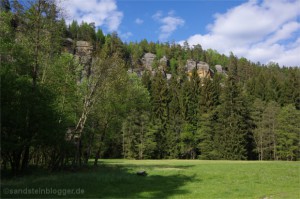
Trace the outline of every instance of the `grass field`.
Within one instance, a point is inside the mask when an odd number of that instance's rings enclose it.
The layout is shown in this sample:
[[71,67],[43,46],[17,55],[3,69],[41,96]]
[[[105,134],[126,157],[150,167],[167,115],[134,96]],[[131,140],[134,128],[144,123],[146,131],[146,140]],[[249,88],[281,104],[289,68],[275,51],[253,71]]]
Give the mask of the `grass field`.
[[[99,167],[95,168],[93,167],[74,172],[69,171],[48,173],[42,172],[38,172],[21,177],[7,178],[2,178],[1,185],[1,198],[39,198],[43,197],[53,198],[57,197],[74,198],[180,198],[184,199],[193,198],[256,198],[275,199],[288,198],[295,199],[300,198],[300,162],[285,162],[219,161],[181,160],[102,160]],[[146,170],[149,176],[137,176],[135,173],[140,170]]]

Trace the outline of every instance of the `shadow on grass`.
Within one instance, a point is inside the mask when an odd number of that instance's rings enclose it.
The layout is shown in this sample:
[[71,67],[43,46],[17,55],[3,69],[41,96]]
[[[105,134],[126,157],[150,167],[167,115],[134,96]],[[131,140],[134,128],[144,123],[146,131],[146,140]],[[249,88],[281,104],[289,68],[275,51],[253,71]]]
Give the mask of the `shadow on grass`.
[[[180,172],[174,172],[167,170],[167,172],[155,172],[156,169],[187,169],[191,166],[178,166],[156,165],[103,165],[96,168],[88,168],[75,172],[62,172],[33,175],[20,178],[16,178],[5,180],[1,182],[1,198],[56,198],[60,197],[69,198],[167,198],[176,195],[183,195],[189,192],[182,187],[187,183],[193,180],[194,176],[188,176],[180,174]],[[45,189],[49,189],[56,190],[56,194],[43,194],[22,194],[18,193],[14,194],[6,194],[7,190],[26,189],[36,189],[40,190]],[[141,168],[146,169],[149,174],[148,176],[137,176],[135,172]],[[85,192],[78,194],[64,194],[64,191],[69,189],[80,190]]]

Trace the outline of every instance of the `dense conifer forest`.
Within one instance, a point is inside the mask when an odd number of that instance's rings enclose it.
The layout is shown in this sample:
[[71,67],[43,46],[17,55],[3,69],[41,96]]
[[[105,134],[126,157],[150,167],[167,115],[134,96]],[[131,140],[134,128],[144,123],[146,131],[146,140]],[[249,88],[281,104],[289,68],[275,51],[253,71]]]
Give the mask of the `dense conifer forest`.
[[158,159],[255,160],[299,160],[300,104],[300,66],[280,66],[275,63],[263,64],[235,56],[233,51],[228,57],[212,49],[204,50],[201,45],[191,46],[186,42],[182,45],[175,43],[163,43],[144,40],[130,43],[122,42],[117,33],[104,34],[101,29],[96,29],[94,24],[72,22],[69,26],[60,14],[60,11],[53,0],[35,0],[24,4],[17,0],[11,1],[5,0],[1,2],[0,25],[1,100],[1,159],[2,169],[9,169],[15,172],[22,171],[32,164],[53,170],[69,167],[84,166],[91,158],[97,166],[99,158]]

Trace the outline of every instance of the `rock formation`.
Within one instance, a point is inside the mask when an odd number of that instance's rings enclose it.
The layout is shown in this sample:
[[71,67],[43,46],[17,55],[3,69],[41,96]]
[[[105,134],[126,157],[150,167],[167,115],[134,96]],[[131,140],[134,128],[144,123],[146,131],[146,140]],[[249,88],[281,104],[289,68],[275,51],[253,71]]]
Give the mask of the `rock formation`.
[[156,57],[156,55],[151,53],[147,53],[143,56],[142,60],[143,66],[150,71],[152,71],[152,65],[154,61],[154,60]]
[[218,73],[223,73],[223,70],[221,65],[215,65],[216,71]]
[[166,56],[164,56],[159,60],[159,64],[158,69],[164,72],[168,71],[167,70],[168,64],[168,58],[167,60]]
[[201,62],[197,63],[197,72],[200,78],[204,78],[209,77],[207,78],[212,78],[214,73],[210,68],[208,64],[205,62],[199,61]]
[[93,47],[89,42],[85,41],[78,41],[77,40],[76,45],[75,57],[78,58],[80,64],[84,65],[84,66],[92,64],[91,63],[92,59],[92,55]]
[[196,61],[192,60],[193,59],[188,59],[186,63],[186,67],[185,65],[187,71],[190,72],[195,69],[197,65],[196,66]]
[[209,65],[205,62],[201,61],[197,63],[197,62],[191,59],[188,59],[185,66],[187,74],[190,76],[192,75],[192,71],[195,69],[197,70],[197,74],[198,74],[200,78],[204,78],[206,77],[210,78],[213,77],[214,72],[210,69]]
[[82,69],[81,74],[80,81],[81,81],[83,77],[88,76],[90,75],[91,71],[92,57],[93,47],[90,42],[84,41],[77,41],[76,44],[75,53],[75,57],[78,61],[83,67],[83,71]]
[[226,76],[227,76],[226,72],[221,65],[215,65],[216,71],[218,74],[222,74]]

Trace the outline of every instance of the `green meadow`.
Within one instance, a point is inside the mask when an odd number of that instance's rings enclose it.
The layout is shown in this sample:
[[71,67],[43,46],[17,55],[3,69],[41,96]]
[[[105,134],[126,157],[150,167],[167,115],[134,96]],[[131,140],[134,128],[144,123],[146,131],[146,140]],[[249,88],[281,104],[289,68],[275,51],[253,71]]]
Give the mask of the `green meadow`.
[[[115,160],[102,160],[97,168],[92,166],[76,171],[70,171],[50,172],[33,170],[35,172],[22,176],[14,177],[2,176],[1,187],[1,198],[55,198],[59,197],[68,198],[178,198],[184,199],[191,198],[252,198],[263,199],[289,198],[293,199],[300,198],[300,162],[262,161],[213,161],[191,160],[126,160],[119,159]],[[146,176],[137,176],[136,171],[145,170],[149,174]]]

